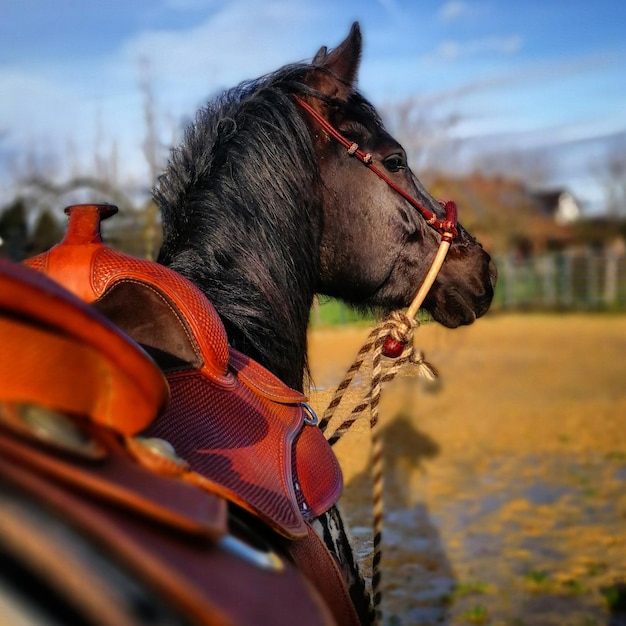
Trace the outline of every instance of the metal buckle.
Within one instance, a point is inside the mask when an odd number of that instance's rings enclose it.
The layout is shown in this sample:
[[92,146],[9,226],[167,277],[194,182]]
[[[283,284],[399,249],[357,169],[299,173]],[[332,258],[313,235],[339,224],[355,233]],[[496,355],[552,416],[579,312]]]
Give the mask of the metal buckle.
[[217,544],[224,550],[258,568],[271,572],[281,572],[285,567],[284,562],[264,537],[251,525],[232,511],[230,511],[228,518],[231,531],[218,539]]
[[227,534],[218,539],[218,545],[225,550],[243,560],[261,569],[268,571],[279,572],[284,569],[284,564],[280,558],[268,545],[266,549],[258,549],[248,544],[231,534]]
[[315,412],[312,408],[308,403],[302,402],[301,405],[303,409],[310,415],[302,417],[305,424],[313,426],[317,426],[319,421],[317,416]]
[[31,403],[0,403],[0,423],[17,433],[49,446],[57,451],[69,453],[85,459],[100,460],[108,456],[105,448],[79,426],[74,419],[62,412],[51,408]]

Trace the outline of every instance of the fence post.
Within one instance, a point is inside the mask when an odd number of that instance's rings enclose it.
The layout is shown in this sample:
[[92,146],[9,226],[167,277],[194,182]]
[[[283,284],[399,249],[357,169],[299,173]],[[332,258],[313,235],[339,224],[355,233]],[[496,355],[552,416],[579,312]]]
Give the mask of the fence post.
[[498,257],[500,276],[498,291],[498,302],[503,309],[514,309],[522,305],[538,308],[550,308],[592,310],[604,307],[626,309],[626,255],[622,252],[607,251],[597,252],[590,247],[566,250],[558,253],[545,253],[533,259],[517,259],[512,253]]
[[544,306],[554,307],[556,304],[556,272],[555,259],[553,255],[544,254],[539,260],[539,265],[543,281],[543,298],[542,298]]
[[604,286],[603,299],[606,307],[610,307],[617,303],[618,269],[618,256],[610,252],[605,258],[604,279]]
[[565,307],[570,307],[573,301],[572,288],[572,269],[573,255],[571,251],[567,251],[563,256],[563,283],[562,302]]
[[504,308],[514,307],[516,303],[515,299],[516,283],[516,276],[510,253],[504,259],[504,271],[505,281],[503,295],[503,302]]
[[584,308],[588,309],[592,307],[594,291],[593,260],[591,251],[589,247],[585,247],[584,256],[585,261],[584,276],[585,283],[583,292],[584,296]]

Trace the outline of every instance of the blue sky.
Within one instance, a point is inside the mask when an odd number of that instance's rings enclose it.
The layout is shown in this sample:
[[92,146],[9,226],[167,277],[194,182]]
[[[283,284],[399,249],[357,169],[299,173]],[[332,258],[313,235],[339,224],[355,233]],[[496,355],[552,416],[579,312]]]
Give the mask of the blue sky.
[[151,184],[141,149],[145,128],[139,84],[142,60],[149,68],[160,135],[167,145],[184,118],[190,118],[212,93],[294,61],[309,60],[321,45],[335,46],[344,38],[353,20],[361,22],[365,45],[359,83],[361,90],[380,108],[413,96],[430,110],[456,114],[460,121],[450,130],[460,147],[458,166],[469,167],[480,150],[522,150],[549,164],[546,182],[568,186],[584,199],[598,199],[597,179],[611,138],[626,133],[626,2],[619,0],[541,0],[521,2],[506,0],[135,0],[0,0],[0,183],[6,195],[13,173],[23,171],[32,155],[50,163],[60,177],[77,170],[89,171],[96,148],[102,157],[117,151],[119,177],[136,184]]

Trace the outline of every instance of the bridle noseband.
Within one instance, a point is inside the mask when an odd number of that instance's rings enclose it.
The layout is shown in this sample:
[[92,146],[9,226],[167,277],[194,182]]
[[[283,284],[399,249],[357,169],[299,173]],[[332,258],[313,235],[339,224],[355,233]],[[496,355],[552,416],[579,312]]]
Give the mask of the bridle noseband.
[[427,223],[441,234],[444,239],[452,240],[457,235],[457,208],[455,203],[451,201],[441,203],[445,210],[446,216],[443,220],[439,218],[432,212],[403,190],[372,162],[372,155],[361,150],[357,143],[352,142],[339,132],[336,128],[301,97],[295,96],[296,103],[310,114],[314,121],[322,127],[329,135],[347,150],[348,154],[358,159],[394,190],[399,194],[421,213]]

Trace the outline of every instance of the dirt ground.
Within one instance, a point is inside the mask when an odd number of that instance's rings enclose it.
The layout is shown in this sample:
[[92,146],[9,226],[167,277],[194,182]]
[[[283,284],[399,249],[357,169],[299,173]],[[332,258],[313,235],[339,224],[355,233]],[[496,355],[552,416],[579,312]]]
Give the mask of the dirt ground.
[[[385,625],[484,624],[515,626],[585,626],[626,624],[626,316],[594,315],[490,315],[471,326],[450,331],[430,322],[416,332],[416,343],[441,373],[441,384],[435,392],[407,374],[398,378],[382,392],[381,417],[385,435],[386,481],[386,511],[383,564]],[[342,503],[366,569],[372,560],[368,428],[361,422],[335,447],[343,467],[346,486]],[[313,330],[310,337],[310,363],[315,386],[310,399],[320,414],[369,331],[364,326]],[[342,406],[344,415],[367,388],[364,376]]]

